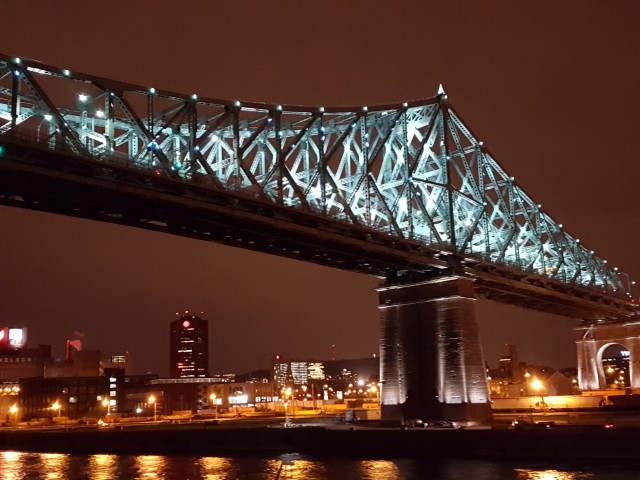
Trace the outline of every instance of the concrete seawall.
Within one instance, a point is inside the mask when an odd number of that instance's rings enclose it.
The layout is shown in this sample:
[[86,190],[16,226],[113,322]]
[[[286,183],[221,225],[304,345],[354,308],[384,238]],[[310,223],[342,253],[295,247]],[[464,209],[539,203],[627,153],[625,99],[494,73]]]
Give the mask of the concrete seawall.
[[421,458],[548,459],[566,460],[585,459],[617,459],[629,461],[638,460],[637,446],[640,442],[640,428],[624,428],[605,430],[601,428],[569,428],[518,430],[442,430],[412,429],[408,430],[388,429],[333,429],[321,427],[281,428],[221,428],[213,427],[171,428],[158,427],[118,430],[111,429],[57,430],[44,431],[24,430],[7,430],[0,432],[0,450],[86,454],[108,453],[117,454],[180,454],[201,455],[278,454],[290,452],[323,455],[339,455],[374,458],[404,457]]

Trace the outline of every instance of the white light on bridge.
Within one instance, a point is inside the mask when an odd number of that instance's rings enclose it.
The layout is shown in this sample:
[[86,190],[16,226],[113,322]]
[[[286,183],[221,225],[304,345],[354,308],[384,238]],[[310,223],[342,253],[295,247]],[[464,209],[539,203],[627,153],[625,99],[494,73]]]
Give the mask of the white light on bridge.
[[51,121],[53,117],[52,116],[51,114],[46,114],[45,113],[44,118],[47,121]]
[[104,116],[104,111],[100,110],[97,110],[96,112],[96,116],[100,118],[103,118]]
[[78,97],[79,101],[83,102],[83,103],[88,101],[89,97],[87,95],[83,94],[78,94],[80,95]]

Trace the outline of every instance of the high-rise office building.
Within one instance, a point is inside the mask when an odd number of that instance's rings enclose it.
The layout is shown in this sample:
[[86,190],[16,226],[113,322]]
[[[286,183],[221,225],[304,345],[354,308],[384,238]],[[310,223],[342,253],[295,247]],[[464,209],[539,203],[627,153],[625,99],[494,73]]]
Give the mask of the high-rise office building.
[[186,312],[177,317],[170,325],[170,378],[203,378],[208,377],[208,321],[198,316]]

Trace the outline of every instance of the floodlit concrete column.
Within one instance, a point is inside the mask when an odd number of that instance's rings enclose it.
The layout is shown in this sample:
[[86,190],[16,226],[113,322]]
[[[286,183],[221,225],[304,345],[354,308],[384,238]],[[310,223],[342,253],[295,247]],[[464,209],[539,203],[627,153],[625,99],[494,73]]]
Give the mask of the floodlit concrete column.
[[491,412],[484,361],[475,312],[475,296],[472,280],[460,277],[441,277],[430,281],[401,285],[386,285],[378,289],[380,302],[380,362],[382,389],[382,419],[406,421],[413,419],[431,420],[438,419],[487,423],[491,418]]
[[630,386],[635,394],[640,392],[640,338],[636,336],[629,338],[628,337],[626,346],[630,352],[629,357],[629,372]]

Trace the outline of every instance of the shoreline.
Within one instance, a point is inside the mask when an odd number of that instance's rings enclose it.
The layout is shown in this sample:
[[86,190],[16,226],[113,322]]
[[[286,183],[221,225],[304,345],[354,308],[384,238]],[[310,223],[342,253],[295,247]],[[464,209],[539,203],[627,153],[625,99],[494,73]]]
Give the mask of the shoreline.
[[546,429],[509,430],[499,429],[473,430],[446,430],[373,428],[363,427],[334,428],[318,426],[303,426],[291,428],[275,427],[234,427],[204,426],[174,427],[154,426],[122,429],[32,430],[0,430],[0,450],[49,453],[86,454],[122,454],[203,455],[207,456],[228,455],[267,455],[291,453],[374,458],[448,458],[498,460],[620,461],[640,463],[637,447],[640,442],[640,428],[615,428],[607,430],[593,427],[562,427]]

